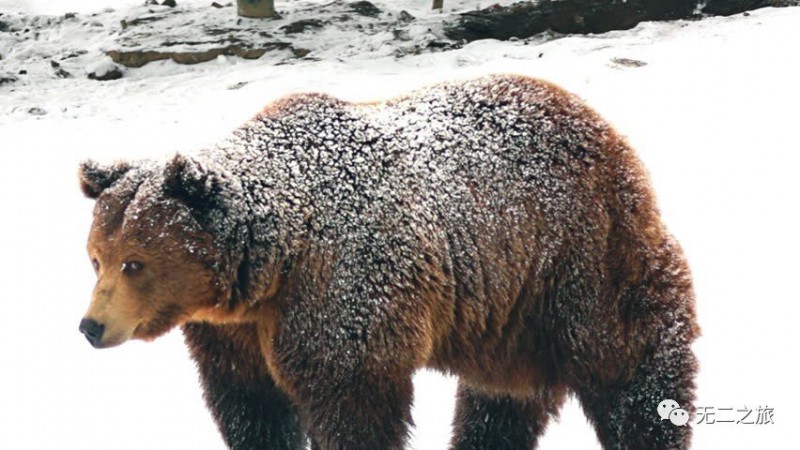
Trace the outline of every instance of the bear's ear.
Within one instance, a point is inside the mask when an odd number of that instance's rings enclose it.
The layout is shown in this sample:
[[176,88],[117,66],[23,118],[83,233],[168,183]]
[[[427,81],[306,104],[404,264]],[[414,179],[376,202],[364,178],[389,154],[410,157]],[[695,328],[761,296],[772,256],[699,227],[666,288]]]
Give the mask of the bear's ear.
[[165,195],[181,200],[194,209],[203,210],[224,206],[231,183],[230,177],[221,169],[184,155],[178,154],[168,162],[164,170],[164,191]]
[[85,196],[91,199],[97,199],[103,191],[111,186],[128,172],[133,166],[127,162],[117,162],[110,165],[101,165],[92,160],[88,160],[81,163],[79,167],[79,177],[80,187]]

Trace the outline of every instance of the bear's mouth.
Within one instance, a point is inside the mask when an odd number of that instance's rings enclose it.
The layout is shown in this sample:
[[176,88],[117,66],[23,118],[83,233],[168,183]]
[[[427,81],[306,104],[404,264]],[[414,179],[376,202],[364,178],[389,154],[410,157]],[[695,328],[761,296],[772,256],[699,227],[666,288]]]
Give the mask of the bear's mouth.
[[152,340],[166,333],[176,326],[180,324],[182,318],[186,317],[186,312],[184,308],[177,304],[168,304],[157,310],[152,319],[148,321],[143,321],[136,325],[132,334],[134,338],[145,340]]

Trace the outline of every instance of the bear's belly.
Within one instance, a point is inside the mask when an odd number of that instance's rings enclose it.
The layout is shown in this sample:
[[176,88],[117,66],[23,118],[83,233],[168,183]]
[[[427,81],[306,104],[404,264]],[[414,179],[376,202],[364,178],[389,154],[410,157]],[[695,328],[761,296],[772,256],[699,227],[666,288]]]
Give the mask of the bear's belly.
[[457,375],[461,383],[494,395],[508,395],[518,397],[527,397],[535,394],[545,387],[555,384],[554,377],[548,375],[545,364],[538,361],[539,357],[533,352],[525,352],[521,351],[510,353],[499,352],[494,353],[486,349],[480,354],[470,354],[466,352],[459,354],[441,355],[437,358],[430,361],[427,367],[444,373]]
[[541,320],[542,315],[538,307],[542,300],[539,295],[530,295],[531,291],[526,291],[524,296],[518,293],[513,301],[484,304],[480,309],[475,302],[461,301],[457,303],[452,318],[452,328],[436,342],[427,364],[429,368],[457,375],[461,380],[469,385],[491,393],[519,396],[533,395],[543,387],[558,382],[552,356],[553,343],[549,342]]

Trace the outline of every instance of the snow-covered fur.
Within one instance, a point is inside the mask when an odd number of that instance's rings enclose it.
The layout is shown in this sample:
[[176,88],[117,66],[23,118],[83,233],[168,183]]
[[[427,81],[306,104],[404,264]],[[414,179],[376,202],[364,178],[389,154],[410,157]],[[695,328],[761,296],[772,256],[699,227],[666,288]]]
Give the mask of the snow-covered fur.
[[[217,147],[174,158],[166,163],[124,163],[105,168],[87,162],[82,171],[83,192],[98,200],[94,218],[112,235],[117,227],[137,227],[137,245],[148,246],[144,235],[171,236],[213,274],[214,309],[210,312],[172,304],[172,325],[181,325],[200,370],[207,401],[228,444],[235,449],[301,449],[308,435],[315,450],[403,449],[411,419],[412,373],[421,366],[442,370],[460,377],[453,449],[530,449],[568,394],[576,394],[606,449],[687,448],[692,430],[661,420],[655,408],[663,399],[672,399],[691,413],[696,362],[689,345],[698,334],[690,274],[680,248],[661,223],[645,171],[624,139],[579,99],[546,82],[517,76],[491,76],[469,81],[442,84],[385,102],[354,104],[319,94],[295,95],[273,103]],[[171,220],[148,220],[157,209],[169,208]],[[208,239],[181,241],[180,235],[206,234]]]

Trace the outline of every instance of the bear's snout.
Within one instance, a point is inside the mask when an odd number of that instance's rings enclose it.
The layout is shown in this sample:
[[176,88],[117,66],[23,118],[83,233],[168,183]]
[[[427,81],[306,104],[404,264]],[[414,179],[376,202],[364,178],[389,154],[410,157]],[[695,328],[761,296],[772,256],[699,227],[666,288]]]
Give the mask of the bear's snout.
[[105,328],[105,326],[92,319],[85,318],[80,322],[79,329],[81,333],[83,333],[91,345],[96,348],[100,347],[102,338]]

